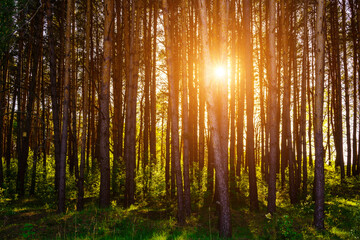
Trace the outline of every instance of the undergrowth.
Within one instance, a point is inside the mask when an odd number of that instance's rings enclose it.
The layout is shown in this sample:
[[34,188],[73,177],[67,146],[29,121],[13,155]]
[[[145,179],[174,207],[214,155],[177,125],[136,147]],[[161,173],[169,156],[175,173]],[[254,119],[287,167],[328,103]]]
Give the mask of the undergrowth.
[[[30,198],[20,199],[16,197],[8,198],[4,190],[0,190],[0,239],[218,239],[216,207],[212,200],[202,201],[198,200],[208,196],[203,188],[197,192],[198,185],[194,185],[192,191],[193,203],[192,207],[193,211],[184,226],[178,226],[176,219],[176,201],[165,197],[163,190],[163,186],[149,185],[149,190],[158,191],[155,195],[149,196],[144,195],[138,199],[137,204],[126,209],[122,207],[122,198],[114,199],[110,207],[106,209],[98,209],[95,194],[88,195],[84,211],[79,212],[75,210],[76,199],[69,199],[67,203],[67,212],[63,214],[56,214],[56,204],[52,201],[55,197],[51,194],[53,190],[51,185],[43,189],[38,189],[37,195]],[[298,204],[290,205],[288,198],[288,189],[279,187],[277,194],[277,212],[272,215],[266,212],[266,200],[267,190],[266,183],[259,177],[258,182],[260,209],[257,213],[249,210],[247,178],[246,174],[242,175],[241,183],[237,187],[237,191],[233,193],[231,206],[233,239],[360,239],[360,182],[358,178],[352,177],[341,183],[337,173],[331,167],[326,168],[326,180],[325,231],[316,231],[313,225],[314,204],[311,191],[312,183],[308,187],[308,193],[302,196]],[[309,175],[309,182],[312,182],[313,176]]]

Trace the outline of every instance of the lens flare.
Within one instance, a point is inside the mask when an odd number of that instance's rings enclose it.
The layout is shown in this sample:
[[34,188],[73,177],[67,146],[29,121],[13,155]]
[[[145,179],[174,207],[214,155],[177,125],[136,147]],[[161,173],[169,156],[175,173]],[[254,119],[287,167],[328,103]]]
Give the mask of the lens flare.
[[214,70],[214,73],[217,78],[224,78],[226,74],[226,69],[222,66],[216,66]]

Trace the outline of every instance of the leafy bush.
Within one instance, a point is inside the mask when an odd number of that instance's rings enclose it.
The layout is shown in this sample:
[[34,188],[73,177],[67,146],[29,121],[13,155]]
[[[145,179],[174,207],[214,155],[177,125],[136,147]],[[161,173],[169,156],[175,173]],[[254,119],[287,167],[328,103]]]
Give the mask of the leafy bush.
[[26,223],[23,228],[21,232],[22,237],[26,239],[30,239],[34,237],[35,235],[35,230],[33,224],[29,223]]
[[288,216],[289,215],[285,215],[277,220],[277,228],[279,236],[282,239],[302,239],[303,237],[300,233],[296,232],[293,226],[293,219]]

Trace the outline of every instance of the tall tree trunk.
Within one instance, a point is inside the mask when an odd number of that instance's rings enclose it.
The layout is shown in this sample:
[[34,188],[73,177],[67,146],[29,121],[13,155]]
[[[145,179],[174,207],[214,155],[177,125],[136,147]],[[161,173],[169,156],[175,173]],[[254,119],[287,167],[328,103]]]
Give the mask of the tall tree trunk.
[[247,126],[246,149],[246,157],[249,168],[249,180],[250,202],[250,208],[253,210],[259,210],[257,187],[256,176],[256,168],[254,152],[254,132],[253,119],[254,97],[254,85],[253,70],[253,66],[252,51],[253,53],[251,38],[251,24],[252,0],[244,0],[243,3],[244,13],[243,20],[244,42],[244,50],[245,48],[244,57],[246,89],[246,104]]
[[[135,10],[137,6],[136,2],[132,2],[130,7],[129,0],[123,1],[124,7],[124,33],[131,33],[125,37],[125,56],[127,84],[126,110],[125,129],[124,156],[126,167],[126,175],[125,198],[125,206],[129,206],[135,202],[135,180],[136,158],[136,116],[137,94],[138,81],[137,50],[137,39],[138,33],[135,33],[135,25],[139,27],[139,18],[140,14],[138,12],[137,18],[135,18]],[[131,15],[129,18],[129,12],[131,8]]]
[[149,96],[151,76],[151,19],[152,11],[150,6],[150,11],[149,22],[147,22],[148,18],[147,13],[148,4],[147,1],[144,1],[143,29],[144,35],[143,39],[144,41],[143,45],[144,49],[144,62],[145,67],[144,72],[145,73],[144,78],[144,97],[145,101],[144,112],[144,119],[143,124],[144,122],[143,141],[143,146],[142,157],[144,180],[144,194],[148,193],[147,192],[148,184],[148,180],[150,172],[148,171],[149,157],[149,141],[150,109],[150,96]]
[[66,164],[67,142],[68,131],[69,113],[70,91],[70,67],[71,47],[70,45],[71,41],[70,37],[71,31],[71,13],[73,12],[72,7],[72,0],[67,0],[66,24],[65,37],[65,68],[63,88],[64,92],[63,103],[63,113],[61,139],[60,155],[59,164],[59,175],[58,198],[58,213],[65,213],[65,196],[66,174]]
[[123,90],[123,39],[123,22],[122,1],[116,1],[116,24],[117,30],[115,38],[113,42],[113,50],[114,62],[113,66],[114,72],[113,86],[114,92],[114,110],[113,131],[114,153],[112,175],[112,192],[113,196],[117,196],[119,194],[118,177],[121,164],[123,136],[123,127],[122,123],[123,115],[122,108],[123,110],[123,98],[122,94]]
[[2,67],[2,77],[1,75],[2,81],[0,85],[0,142],[1,140],[0,147],[0,187],[3,187],[4,180],[3,171],[3,132],[4,118],[4,114],[6,110],[5,103],[5,98],[6,84],[8,68],[8,58],[9,54],[7,53],[6,53],[2,60],[4,65]]
[[333,79],[332,77],[334,100],[334,116],[335,114],[334,123],[335,121],[334,135],[336,154],[336,159],[335,164],[338,168],[340,165],[341,177],[342,181],[345,176],[344,163],[343,154],[342,121],[342,93],[341,95],[342,87],[341,81],[340,62],[339,35],[338,11],[337,0],[331,0],[330,3],[331,41],[332,61],[334,65],[332,68],[333,72]]
[[357,34],[357,30],[355,20],[356,15],[355,13],[354,2],[353,0],[349,0],[350,7],[351,13],[351,35],[353,46],[353,107],[353,143],[352,150],[353,148],[352,161],[353,165],[352,166],[352,174],[356,176],[357,156],[357,112],[358,108],[357,101],[358,101],[357,96],[357,91],[356,86],[357,86],[358,58],[358,53]]
[[342,2],[343,6],[342,7],[342,27],[343,53],[344,71],[345,93],[346,116],[346,125],[347,147],[347,176],[351,176],[351,137],[350,120],[350,116],[349,95],[349,86],[347,62],[347,45],[346,40],[347,42],[346,25],[346,1],[344,0]]
[[104,40],[104,57],[102,69],[102,78],[100,92],[100,96],[99,109],[100,113],[99,120],[99,155],[101,176],[100,181],[100,207],[108,207],[110,204],[110,170],[109,147],[109,130],[110,122],[109,115],[110,93],[110,82],[112,50],[112,24],[114,24],[113,20],[114,4],[114,0],[105,0],[105,7]]
[[184,224],[185,222],[184,202],[183,197],[183,190],[181,169],[180,162],[179,144],[178,113],[178,101],[177,96],[178,86],[178,82],[175,76],[174,56],[173,41],[171,32],[171,28],[169,19],[170,15],[170,11],[169,6],[167,0],[163,0],[163,11],[166,48],[168,69],[169,89],[169,100],[171,112],[170,119],[171,117],[171,153],[174,165],[176,177],[177,192],[178,212],[178,220],[179,224]]
[[[221,94],[222,97],[227,96],[227,86],[224,90],[224,87],[220,88],[214,81],[215,80],[211,75],[211,68],[209,42],[209,37],[207,23],[207,13],[205,0],[198,0],[198,3],[200,15],[201,36],[205,69],[205,79],[204,86],[207,90],[206,95],[209,117],[210,130],[212,135],[211,138],[211,142],[213,149],[217,186],[219,205],[219,232],[221,237],[231,237],[230,201],[229,199],[227,160],[227,136],[228,128],[225,129],[227,121],[227,112],[225,112],[226,108],[220,105],[225,103],[218,100]],[[226,1],[221,1],[219,8],[219,12],[221,16],[220,25],[220,41],[224,41],[226,38],[226,34],[227,12]],[[221,54],[225,54],[220,59],[221,64],[225,64],[226,50]],[[225,50],[226,42],[221,42],[220,49]],[[216,91],[220,89],[220,93]]]
[[153,34],[153,52],[152,59],[152,76],[150,90],[150,99],[151,105],[150,103],[151,111],[150,109],[151,116],[150,137],[150,156],[151,164],[156,164],[156,122],[157,124],[156,115],[156,77],[157,79],[156,72],[157,72],[156,68],[157,64],[156,65],[157,39],[157,32],[158,10],[158,2],[156,1],[153,3],[154,7],[153,29],[154,33]]
[[[170,197],[172,188],[170,182],[171,178],[170,180],[170,157],[170,133],[171,123],[170,125],[171,120],[170,117],[171,113],[170,104],[168,104],[167,111],[167,116],[166,135],[166,143],[165,170],[165,186],[166,196],[169,197]],[[169,101],[171,101],[170,98]]]
[[189,131],[189,110],[188,101],[187,64],[186,57],[187,35],[187,23],[186,6],[186,2],[182,0],[181,9],[181,22],[182,30],[181,28],[182,33],[181,40],[181,56],[182,62],[181,60],[182,72],[182,119],[183,125],[182,123],[183,149],[183,165],[184,187],[184,201],[185,215],[186,217],[190,216],[191,210],[190,188],[189,169],[190,152],[189,139],[191,135]]
[[231,62],[230,85],[231,91],[230,96],[231,94],[230,107],[230,162],[230,194],[234,194],[236,185],[235,176],[235,140],[236,136],[235,123],[236,116],[235,107],[235,95],[236,85],[235,87],[236,79],[235,80],[236,72],[236,25],[235,2],[236,1],[232,0],[230,4],[231,14],[230,13],[231,21],[231,41],[230,39],[231,45]]
[[[25,130],[22,134],[22,150],[21,150],[18,162],[17,191],[21,197],[25,195],[25,181],[26,173],[28,165],[27,160],[28,160],[29,148],[30,137],[32,126],[32,116],[36,94],[35,92],[38,73],[38,67],[39,65],[41,41],[43,30],[43,24],[42,17],[43,14],[42,9],[33,19],[31,24],[33,37],[32,41],[32,45],[31,52],[32,50],[31,78],[29,83],[28,98],[27,106],[26,107]],[[39,7],[38,5],[35,6]]]
[[60,120],[59,111],[60,111],[59,107],[60,103],[58,95],[58,89],[56,75],[56,58],[55,47],[53,27],[52,12],[51,0],[47,0],[47,11],[46,9],[47,17],[48,38],[49,44],[49,49],[50,75],[50,83],[51,93],[52,109],[54,132],[54,140],[55,176],[55,187],[57,190],[59,180],[58,171],[59,166],[60,154]]
[[316,42],[316,54],[315,58],[316,62],[315,89],[314,127],[315,143],[315,179],[314,184],[315,192],[315,203],[314,220],[314,224],[317,229],[324,229],[324,203],[325,199],[324,190],[324,163],[323,140],[323,131],[322,127],[323,123],[323,105],[324,83],[324,67],[325,63],[324,58],[325,54],[325,0],[318,0],[316,10],[316,36],[315,34]]
[[83,94],[83,121],[81,143],[81,153],[79,174],[78,185],[78,189],[77,210],[79,211],[83,210],[84,204],[84,182],[85,160],[85,153],[87,142],[88,115],[89,109],[88,103],[88,98],[87,98],[89,90],[90,68],[90,36],[91,26],[90,22],[91,14],[90,16],[91,10],[91,0],[86,0],[86,18],[87,22],[85,30],[85,48],[84,71]]
[[304,7],[304,47],[302,71],[301,92],[301,103],[300,126],[300,139],[302,148],[301,150],[303,165],[303,195],[306,196],[307,192],[307,164],[306,141],[306,82],[309,77],[308,50],[308,0],[305,0]]
[[278,144],[276,134],[276,121],[277,96],[278,88],[277,90],[276,67],[275,42],[276,19],[275,18],[276,5],[274,0],[269,0],[269,64],[269,98],[268,102],[269,106],[269,123],[270,143],[269,168],[268,199],[268,211],[271,213],[275,212],[276,208],[276,172],[277,152]]
[[280,25],[283,26],[282,33],[283,58],[283,71],[284,85],[283,108],[283,117],[282,121],[283,127],[283,146],[284,148],[282,152],[281,167],[281,183],[284,187],[285,179],[285,170],[288,164],[291,160],[292,154],[292,143],[291,130],[290,107],[291,87],[291,83],[289,71],[288,40],[288,33],[287,26],[289,25],[288,16],[288,4],[285,5],[285,1],[280,1],[281,9],[281,21]]

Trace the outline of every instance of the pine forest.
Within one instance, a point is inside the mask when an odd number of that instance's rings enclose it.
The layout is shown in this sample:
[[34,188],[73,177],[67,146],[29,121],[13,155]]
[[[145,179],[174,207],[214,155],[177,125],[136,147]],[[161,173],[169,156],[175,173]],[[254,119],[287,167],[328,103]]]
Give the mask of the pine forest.
[[0,239],[360,239],[360,1],[356,0],[0,0]]

